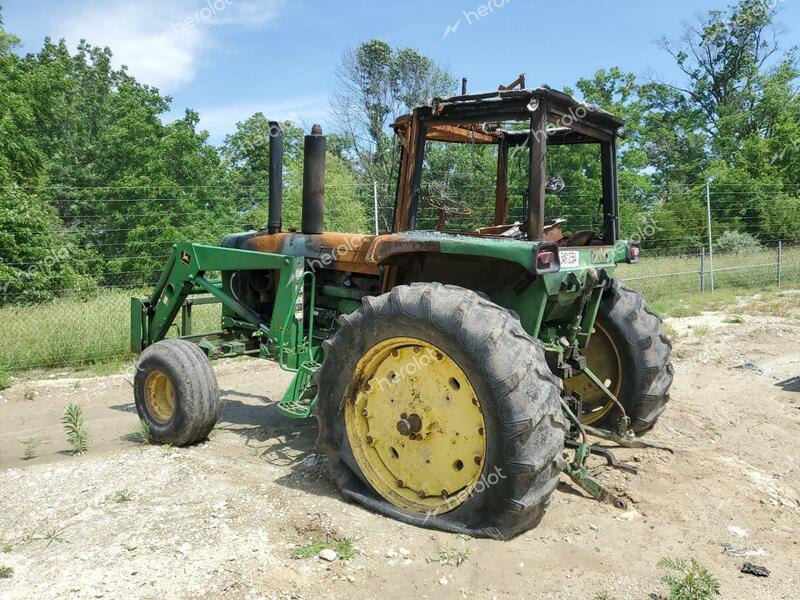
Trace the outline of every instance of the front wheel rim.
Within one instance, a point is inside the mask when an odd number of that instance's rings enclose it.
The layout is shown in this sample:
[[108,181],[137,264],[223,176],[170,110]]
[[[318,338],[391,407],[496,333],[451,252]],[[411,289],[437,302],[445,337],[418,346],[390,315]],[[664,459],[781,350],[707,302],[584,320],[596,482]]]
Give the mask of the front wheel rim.
[[167,375],[158,370],[154,370],[147,376],[144,386],[144,396],[146,409],[150,417],[159,424],[165,424],[174,416],[176,407],[176,400],[174,388],[170,379]]
[[395,506],[416,513],[437,514],[453,510],[468,498],[478,483],[486,461],[486,435],[485,422],[478,397],[466,374],[451,357],[434,345],[417,338],[397,337],[382,341],[368,350],[357,363],[344,405],[345,430],[356,461],[362,473],[378,494]]

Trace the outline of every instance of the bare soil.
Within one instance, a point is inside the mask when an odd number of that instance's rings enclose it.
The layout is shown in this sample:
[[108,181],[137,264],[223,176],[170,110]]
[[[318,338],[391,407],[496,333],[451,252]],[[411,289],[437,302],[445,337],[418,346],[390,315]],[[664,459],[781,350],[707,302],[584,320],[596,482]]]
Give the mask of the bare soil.
[[[609,469],[597,457],[598,477],[631,502],[626,513],[586,498],[565,479],[540,527],[510,542],[481,540],[416,528],[384,518],[344,500],[314,456],[316,423],[289,421],[278,414],[274,405],[290,378],[271,363],[253,360],[222,363],[217,369],[224,403],[224,418],[207,443],[184,449],[141,445],[132,435],[137,425],[129,374],[95,379],[58,378],[21,382],[0,393],[0,565],[14,568],[12,577],[0,580],[0,598],[388,598],[591,598],[646,599],[665,592],[656,563],[663,557],[695,558],[719,580],[723,598],[800,598],[800,452],[797,445],[800,418],[800,294],[786,294],[778,304],[749,298],[728,311],[668,321],[675,337],[676,379],[670,405],[651,437],[674,448],[674,455],[658,450],[615,450],[618,457],[641,468],[637,476]],[[68,401],[82,405],[91,439],[89,454],[71,457],[59,420]],[[357,553],[350,560],[293,559],[294,550],[312,541],[330,542],[351,539]],[[739,573],[745,560],[770,568],[768,579]],[[24,438],[41,440],[34,459],[22,460]]]

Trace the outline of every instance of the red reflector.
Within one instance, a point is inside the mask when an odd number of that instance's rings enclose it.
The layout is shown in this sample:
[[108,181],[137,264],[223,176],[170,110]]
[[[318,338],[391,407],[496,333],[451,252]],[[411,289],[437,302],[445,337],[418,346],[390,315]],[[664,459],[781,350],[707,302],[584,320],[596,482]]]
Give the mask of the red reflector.
[[637,246],[632,246],[630,250],[630,252],[631,258],[635,258],[639,257],[640,253],[640,248]]
[[549,269],[555,261],[555,256],[554,252],[550,251],[540,251],[537,255],[537,268],[543,270]]

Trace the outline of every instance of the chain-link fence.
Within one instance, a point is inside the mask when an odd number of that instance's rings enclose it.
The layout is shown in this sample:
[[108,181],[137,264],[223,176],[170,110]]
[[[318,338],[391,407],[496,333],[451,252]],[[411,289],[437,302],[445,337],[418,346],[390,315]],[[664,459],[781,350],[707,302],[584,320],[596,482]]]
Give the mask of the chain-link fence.
[[[19,214],[5,217],[6,229],[0,233],[0,371],[58,367],[129,358],[129,296],[145,294],[154,283],[174,241],[186,240],[217,244],[225,233],[256,229],[266,223],[266,186],[208,186],[200,188],[119,187],[38,189],[40,208],[20,200]],[[757,239],[751,236],[732,244],[719,233],[728,225],[716,227],[737,205],[746,207],[750,197],[720,193],[709,208],[694,192],[640,198],[632,205],[629,192],[621,190],[623,205],[623,235],[640,239],[644,250],[641,264],[620,266],[618,276],[652,302],[733,287],[745,290],[800,286],[800,242],[796,239]],[[372,232],[389,230],[393,218],[394,186],[368,183],[329,186],[326,191],[325,225],[327,230]],[[581,200],[584,207],[564,215],[578,223],[596,224],[597,214],[587,208],[586,191],[572,193],[568,188],[548,208],[548,214],[558,217],[560,207]],[[492,224],[494,195],[480,193],[481,205],[472,208],[470,216],[449,215],[445,227],[464,230],[466,220],[480,219],[480,224]],[[219,305],[196,307],[193,316],[195,331],[212,331],[219,325]],[[299,227],[300,195],[296,188],[285,193],[284,227]],[[438,200],[420,205],[419,226],[436,227],[444,192],[437,190]],[[686,202],[686,221],[674,221],[676,211],[660,213],[664,206],[678,207]],[[712,252],[703,241],[708,239],[707,216],[714,222]],[[745,212],[733,224],[744,230],[753,218]],[[511,205],[518,209],[524,198]]]
[[711,293],[716,289],[738,288],[751,290],[800,286],[800,246],[797,241],[773,241],[761,243],[759,248],[742,251],[721,250],[709,251],[707,245],[694,249],[651,248],[644,251],[641,263],[633,265],[620,265],[617,274],[627,285],[642,292],[650,302],[692,293]]

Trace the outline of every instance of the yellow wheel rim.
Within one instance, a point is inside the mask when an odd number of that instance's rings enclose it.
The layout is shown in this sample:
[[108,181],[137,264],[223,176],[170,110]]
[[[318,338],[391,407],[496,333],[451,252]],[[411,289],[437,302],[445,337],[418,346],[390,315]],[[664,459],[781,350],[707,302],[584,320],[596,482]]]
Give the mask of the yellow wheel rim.
[[[614,395],[618,397],[621,386],[622,371],[619,353],[609,333],[598,321],[588,345],[583,351],[589,368],[602,381],[611,381],[609,388]],[[565,388],[570,393],[575,392],[579,393],[583,401],[583,415],[581,420],[583,424],[590,425],[596,423],[610,413],[614,407],[614,403],[609,400],[584,374],[565,380]]]
[[160,423],[165,423],[169,421],[175,413],[176,403],[174,388],[170,379],[161,371],[155,370],[148,375],[145,384],[144,390],[145,402],[148,412],[153,419]]
[[356,461],[367,480],[382,497],[397,507],[420,513],[437,514],[453,510],[470,495],[479,481],[486,457],[485,424],[478,397],[464,372],[452,358],[435,346],[419,339],[399,337],[380,342],[367,351],[358,362],[344,405],[346,433]]

